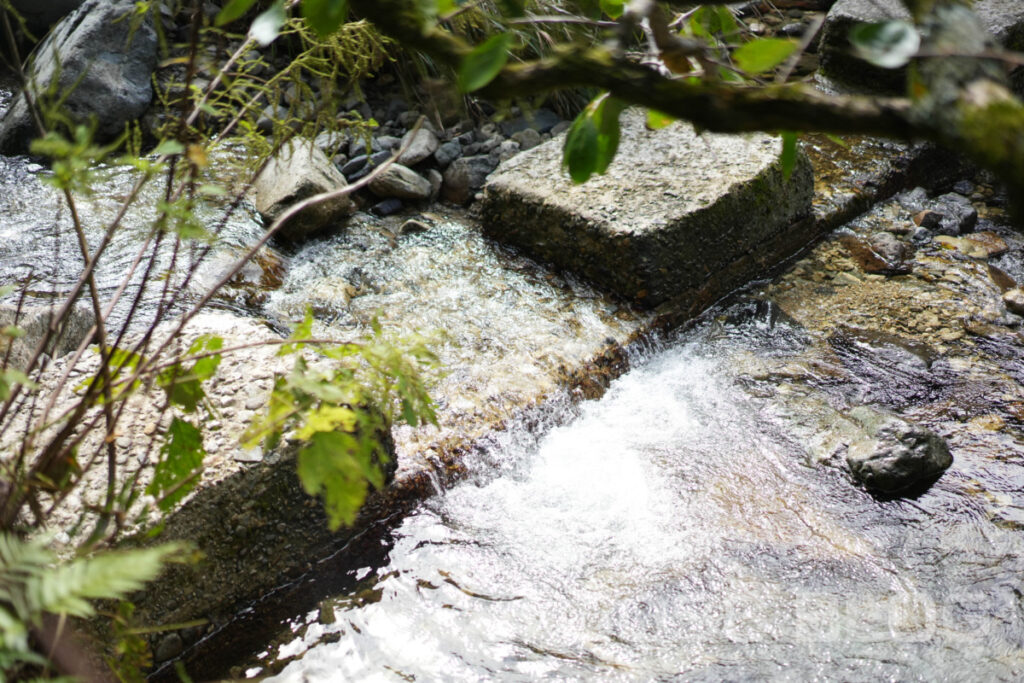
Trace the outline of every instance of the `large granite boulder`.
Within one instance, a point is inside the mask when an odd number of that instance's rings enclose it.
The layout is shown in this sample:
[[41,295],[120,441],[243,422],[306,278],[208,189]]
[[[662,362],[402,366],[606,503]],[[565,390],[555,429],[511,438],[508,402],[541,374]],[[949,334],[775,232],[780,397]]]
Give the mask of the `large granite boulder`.
[[677,123],[658,131],[646,130],[643,112],[629,109],[622,115],[622,135],[618,153],[607,174],[593,177],[583,185],[574,185],[561,167],[562,140],[561,136],[506,161],[489,179],[481,206],[485,230],[496,239],[519,246],[536,257],[582,275],[620,295],[650,308],[671,300],[695,311],[791,255],[812,237],[811,202],[813,181],[809,163],[800,155],[791,177],[784,181],[780,158],[782,146],[780,138],[762,134],[738,135],[697,134],[689,124]]
[[[249,197],[269,227],[284,212],[294,204],[315,195],[335,190],[348,185],[345,178],[313,141],[306,139],[296,139],[285,146],[271,159],[250,190]],[[306,208],[288,220],[281,228],[278,234],[290,240],[300,240],[319,230],[342,220],[354,212],[355,208],[349,196],[344,195]]]
[[[874,66],[858,58],[853,52],[848,39],[850,29],[859,23],[870,23],[896,19],[910,21],[910,14],[899,0],[838,0],[829,11],[822,29],[822,36],[819,50],[822,73],[835,80],[860,88],[898,92],[905,91],[906,69],[885,69]],[[1012,50],[1024,50],[1024,3],[1019,0],[975,0],[973,7],[986,29],[1003,46]],[[1024,78],[1016,77],[1014,81],[1018,92],[1023,91]]]
[[[136,6],[132,0],[86,0],[73,12],[64,18],[35,50],[29,61],[27,75],[36,98],[45,100],[51,96],[64,97],[62,109],[75,122],[95,121],[98,140],[108,140],[123,132],[125,124],[140,117],[152,99],[151,77],[157,61],[157,38],[150,17],[139,23],[130,20]],[[26,97],[21,92],[0,121],[0,153],[13,154],[26,152],[30,141],[36,134]]]

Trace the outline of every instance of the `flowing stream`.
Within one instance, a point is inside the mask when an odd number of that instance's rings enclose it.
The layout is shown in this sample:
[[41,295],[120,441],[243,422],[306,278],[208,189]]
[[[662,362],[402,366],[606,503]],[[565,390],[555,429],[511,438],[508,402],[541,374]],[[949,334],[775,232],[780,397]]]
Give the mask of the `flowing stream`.
[[750,357],[782,359],[807,349],[799,328],[740,310],[701,324],[642,360],[598,401],[553,406],[549,428],[512,427],[477,454],[477,474],[423,505],[393,532],[386,562],[351,572],[352,589],[291,620],[283,636],[250,663],[248,677],[279,671],[275,680],[576,680],[596,677],[612,680],[722,679],[963,680],[1017,679],[1024,670],[1024,616],[1019,578],[1024,567],[1024,541],[1017,527],[994,523],[985,499],[964,494],[967,481],[981,476],[1019,493],[1024,483],[1017,439],[996,463],[968,448],[957,450],[958,465],[917,499],[879,501],[852,485],[843,469],[814,463],[807,445],[826,437],[838,419],[816,389],[793,382],[786,394],[762,399],[749,386]]

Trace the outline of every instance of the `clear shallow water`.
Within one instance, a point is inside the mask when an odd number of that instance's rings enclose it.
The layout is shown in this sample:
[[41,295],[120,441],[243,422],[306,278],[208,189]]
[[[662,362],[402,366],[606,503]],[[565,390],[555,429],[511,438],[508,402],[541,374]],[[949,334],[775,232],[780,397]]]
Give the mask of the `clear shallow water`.
[[564,424],[548,430],[513,429],[479,455],[480,473],[424,505],[397,528],[387,563],[355,572],[356,590],[332,599],[337,621],[321,624],[316,611],[294,617],[290,632],[253,663],[249,676],[279,670],[280,681],[371,680],[565,680],[880,679],[945,680],[1016,679],[1024,672],[1023,538],[1019,530],[993,523],[986,499],[969,496],[970,481],[987,478],[1019,492],[1024,481],[1018,464],[992,466],[980,452],[957,450],[958,463],[936,485],[915,500],[878,501],[852,485],[843,469],[815,464],[808,448],[843,419],[811,389],[792,385],[787,398],[760,399],[741,386],[749,355],[784,358],[804,345],[799,335],[747,324],[729,327],[710,322],[659,352],[613,384],[603,399],[560,409]]

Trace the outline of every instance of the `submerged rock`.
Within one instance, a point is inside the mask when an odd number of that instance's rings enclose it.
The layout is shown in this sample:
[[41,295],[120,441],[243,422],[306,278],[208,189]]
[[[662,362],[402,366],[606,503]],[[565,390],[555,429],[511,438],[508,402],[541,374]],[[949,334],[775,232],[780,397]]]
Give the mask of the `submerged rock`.
[[[338,189],[347,185],[345,178],[322,152],[310,140],[297,140],[285,147],[273,158],[253,185],[250,198],[268,225],[294,204],[317,194]],[[301,239],[351,214],[354,210],[354,205],[348,196],[342,196],[307,208],[287,221],[279,233],[284,237],[295,240]]]
[[585,276],[616,293],[651,307],[678,297],[707,303],[784,259],[806,243],[814,233],[813,221],[801,221],[811,213],[812,176],[809,164],[802,155],[788,181],[783,179],[780,160],[781,140],[767,135],[699,135],[687,124],[677,124],[658,131],[647,131],[642,113],[630,109],[622,115],[622,139],[616,158],[607,175],[595,176],[582,185],[574,185],[562,167],[562,140],[551,140],[504,163],[488,182],[482,207],[483,225],[492,237],[522,247],[535,256]]
[[865,436],[851,444],[847,452],[847,463],[853,476],[868,489],[887,494],[897,493],[927,484],[943,473],[952,464],[953,459],[945,440],[931,431],[896,416],[865,408],[856,408],[850,415],[865,428]]
[[[95,120],[97,137],[103,141],[123,133],[125,124],[142,116],[152,99],[151,77],[157,61],[157,39],[151,20],[147,19],[137,25],[129,18],[135,11],[135,3],[128,0],[87,0],[80,7],[64,18],[38,47],[29,61],[27,76],[35,93],[45,93],[51,86],[64,97],[63,110],[76,122]],[[0,121],[0,153],[13,154],[26,152],[30,141],[36,134],[27,98],[21,92]]]

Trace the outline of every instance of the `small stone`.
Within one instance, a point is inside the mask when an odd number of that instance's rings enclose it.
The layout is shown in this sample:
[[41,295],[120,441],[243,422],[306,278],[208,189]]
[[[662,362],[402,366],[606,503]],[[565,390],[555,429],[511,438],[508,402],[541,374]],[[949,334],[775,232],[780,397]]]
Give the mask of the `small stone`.
[[1002,299],[1008,310],[1013,313],[1020,315],[1024,315],[1024,289],[1018,288],[1012,288],[1003,293]]
[[515,133],[511,136],[512,140],[518,143],[520,150],[524,151],[535,147],[541,143],[541,136],[539,132],[531,128],[526,129]]
[[986,248],[965,238],[955,237],[944,235],[939,235],[935,237],[935,242],[947,249],[954,250],[972,258],[984,259],[990,256]]
[[234,461],[247,463],[255,463],[262,462],[263,458],[263,452],[261,447],[258,446],[250,449],[240,449],[235,452],[233,456]]
[[386,198],[390,197],[415,200],[427,199],[431,193],[431,187],[430,182],[406,166],[396,163],[388,167],[378,176],[369,183],[369,190],[379,197]]
[[561,134],[566,131],[571,127],[572,123],[568,121],[562,121],[554,126],[551,130],[549,134],[553,137]]
[[425,223],[414,219],[411,219],[404,222],[400,227],[398,231],[400,235],[412,234],[430,231],[430,226]]
[[403,208],[403,204],[401,200],[396,198],[388,198],[379,202],[371,207],[370,210],[373,214],[383,217],[395,214]]
[[1003,238],[991,231],[974,232],[961,238],[985,250],[987,257],[991,258],[1000,256],[1008,251],[1008,246]]
[[437,169],[431,168],[426,172],[426,177],[431,186],[430,200],[432,201],[436,200],[440,193],[441,188],[443,184],[443,175]]
[[181,654],[183,650],[183,641],[178,633],[171,633],[161,639],[154,652],[154,658],[157,662],[161,662],[169,660]]
[[976,210],[967,198],[955,193],[949,193],[936,198],[931,209],[941,215],[939,225],[934,229],[941,234],[956,236],[965,232],[971,232],[977,223],[978,215]]
[[448,201],[460,204],[466,203],[479,188],[483,187],[488,175],[494,170],[495,164],[486,156],[463,157],[453,162],[444,173],[444,184],[442,188],[442,196]]
[[435,160],[441,169],[445,169],[453,161],[462,155],[462,145],[456,140],[442,143],[434,153]]
[[246,410],[255,411],[260,410],[266,403],[266,397],[261,394],[257,394],[249,397],[245,400],[244,407]]
[[973,183],[967,180],[960,180],[953,185],[952,190],[958,194],[968,197],[973,193],[975,187]]
[[431,155],[439,148],[440,142],[434,132],[422,127],[415,131],[410,131],[401,139],[401,144],[405,149],[398,158],[398,163],[407,166],[413,166]]
[[376,138],[381,150],[392,151],[403,143],[403,138],[387,135],[381,135]]

